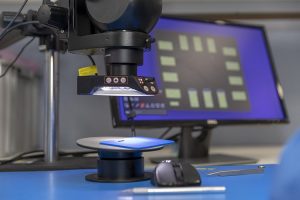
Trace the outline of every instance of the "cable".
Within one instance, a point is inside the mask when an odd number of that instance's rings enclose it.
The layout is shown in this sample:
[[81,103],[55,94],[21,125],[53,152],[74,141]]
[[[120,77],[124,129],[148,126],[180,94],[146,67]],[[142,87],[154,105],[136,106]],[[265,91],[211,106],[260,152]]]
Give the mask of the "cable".
[[0,41],[10,32],[15,29],[20,27],[23,26],[31,24],[35,24],[40,25],[49,29],[54,35],[58,36],[58,34],[54,29],[53,31],[53,27],[43,24],[42,24],[38,21],[28,21],[26,22],[22,22],[15,25],[6,30],[4,34],[1,34],[0,39]]
[[[0,166],[3,165],[11,163],[24,159],[41,158],[45,157],[44,156],[44,151],[42,150],[34,150],[36,151],[31,151],[22,153],[8,160],[0,160]],[[70,155],[74,157],[81,157],[87,154],[97,153],[96,149],[95,151],[80,151],[68,152],[60,151],[59,154],[61,156],[68,156]],[[35,155],[30,155],[30,154],[34,154]]]
[[[29,22],[25,22],[19,23],[7,29],[0,37],[0,41],[10,32],[15,29],[22,26],[32,24],[38,24],[43,26],[47,28],[55,34],[57,38],[57,33],[50,27],[46,25],[42,24],[41,25],[39,21],[27,21]],[[29,42],[25,44],[14,60],[9,65],[6,69],[3,74],[0,75],[0,78],[3,78],[7,73],[11,67],[13,67],[14,64],[23,52],[25,49],[35,38],[33,37]],[[59,43],[58,39],[56,39],[57,46]]]
[[31,151],[22,153],[16,156],[15,156],[12,158],[8,160],[0,160],[0,166],[6,164],[10,163],[23,159],[26,155],[36,153],[43,153],[43,151],[39,150],[34,150],[36,151]]
[[15,29],[22,26],[32,24],[40,24],[40,22],[38,21],[29,21],[25,22],[22,22],[15,25],[7,29],[4,33],[0,35],[0,41],[10,32]]
[[28,0],[25,0],[19,10],[15,16],[5,28],[1,34],[0,39],[2,35],[5,34],[6,31],[10,28],[17,18],[21,13],[26,4],[27,4]]
[[128,101],[130,112],[131,113],[127,115],[128,120],[132,121],[131,122],[131,131],[132,135],[130,136],[135,137],[136,137],[136,132],[135,125],[134,121],[135,122],[134,118],[136,117],[136,113],[133,108],[132,104],[131,97],[128,97]]
[[89,151],[81,151],[67,152],[61,151],[59,152],[59,156],[66,156],[79,157],[83,157],[85,155],[90,154],[94,154],[98,152],[95,150],[91,150]]
[[5,33],[0,35],[0,43],[1,41],[7,34],[13,30],[22,26],[28,25],[31,24],[35,24],[40,25],[49,29],[56,37],[56,44],[58,48],[59,44],[58,34],[54,29],[53,31],[53,27],[43,24],[39,24],[41,23],[38,21],[29,21],[25,22],[19,23],[11,27],[5,31]]
[[161,135],[160,137],[159,135],[159,139],[163,139],[173,128],[174,127],[168,127]]
[[87,55],[90,60],[93,66],[94,65],[95,67],[96,64],[94,60],[91,55]]
[[0,78],[2,78],[7,74],[10,69],[11,68],[13,67],[15,63],[26,48],[31,42],[32,44],[32,41],[36,38],[34,37],[26,43],[19,52],[13,61],[9,64],[5,70],[0,76]]
[[182,133],[183,132],[178,132],[180,133],[177,133],[165,139],[169,140],[172,140],[177,141],[177,139]]

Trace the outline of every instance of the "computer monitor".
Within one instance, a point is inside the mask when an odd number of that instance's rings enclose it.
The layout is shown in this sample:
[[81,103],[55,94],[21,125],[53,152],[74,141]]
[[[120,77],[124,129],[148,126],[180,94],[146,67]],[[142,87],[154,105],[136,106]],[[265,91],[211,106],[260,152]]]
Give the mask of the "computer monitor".
[[[211,161],[215,158],[208,157],[208,149],[211,128],[223,124],[246,124],[287,122],[288,118],[284,105],[282,88],[276,75],[267,39],[264,28],[260,26],[245,25],[221,22],[213,22],[195,21],[171,18],[161,18],[152,34],[157,39],[151,51],[145,54],[143,67],[139,67],[139,71],[143,74],[156,77],[157,82],[160,89],[160,94],[153,97],[120,97],[111,99],[114,127],[127,127],[132,125],[129,115],[134,111],[134,125],[138,127],[183,127],[180,142],[179,158],[194,159],[201,157]],[[202,134],[196,139],[191,136],[194,126],[202,126]],[[221,158],[216,157],[217,163]]]

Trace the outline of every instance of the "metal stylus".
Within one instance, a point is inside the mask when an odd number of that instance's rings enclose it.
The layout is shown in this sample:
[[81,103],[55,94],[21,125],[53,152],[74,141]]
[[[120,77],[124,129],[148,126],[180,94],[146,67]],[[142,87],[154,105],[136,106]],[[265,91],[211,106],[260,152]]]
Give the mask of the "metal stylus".
[[256,168],[252,169],[245,169],[231,170],[227,170],[212,172],[207,174],[207,175],[212,176],[234,176],[243,175],[256,174],[260,174],[264,172],[264,169],[265,167],[261,165]]
[[145,188],[147,187],[134,188],[122,191],[123,193],[132,194],[141,194],[139,195],[148,194],[165,194],[188,193],[224,193],[226,190],[227,189],[223,186],[209,186],[205,187],[172,187],[152,188]]

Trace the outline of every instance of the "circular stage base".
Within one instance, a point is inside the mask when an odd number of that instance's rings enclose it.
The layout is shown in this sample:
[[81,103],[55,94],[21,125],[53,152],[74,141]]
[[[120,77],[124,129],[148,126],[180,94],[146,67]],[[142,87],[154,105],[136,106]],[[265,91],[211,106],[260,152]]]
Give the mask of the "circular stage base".
[[138,177],[125,179],[115,180],[107,178],[98,177],[98,174],[90,174],[85,177],[86,180],[89,181],[94,182],[111,183],[121,183],[130,182],[145,181],[151,179],[152,173],[148,172],[145,172],[143,177]]
[[97,167],[98,173],[88,175],[84,178],[88,181],[97,182],[106,182],[113,183],[120,182],[118,183],[130,182],[143,181],[151,179],[152,173],[144,172],[144,159],[142,155],[143,152],[147,152],[159,150],[163,148],[162,146],[151,148],[138,149],[138,150],[105,145],[100,144],[101,141],[111,139],[124,139],[124,137],[93,137],[91,138],[85,138],[77,140],[77,144],[82,147],[99,151],[98,152],[99,158],[97,162]]

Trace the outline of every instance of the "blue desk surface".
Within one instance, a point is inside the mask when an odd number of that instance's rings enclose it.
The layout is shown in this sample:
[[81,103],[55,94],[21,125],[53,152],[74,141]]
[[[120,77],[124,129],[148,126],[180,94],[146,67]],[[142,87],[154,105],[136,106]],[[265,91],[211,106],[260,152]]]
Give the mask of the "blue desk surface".
[[0,172],[0,200],[6,200],[28,199],[33,200],[81,200],[110,200],[114,199],[123,200],[141,200],[145,199],[154,200],[169,200],[183,199],[187,200],[192,199],[199,200],[203,199],[208,200],[264,200],[269,198],[269,193],[272,180],[272,175],[276,166],[274,165],[266,165],[264,174],[257,174],[225,177],[207,176],[207,173],[213,169],[217,170],[240,169],[254,168],[256,165],[249,165],[245,166],[224,166],[204,168],[198,168],[202,178],[202,186],[226,186],[227,191],[223,194],[214,195],[210,194],[171,195],[138,195],[124,196],[120,195],[120,190],[129,189],[135,187],[151,187],[150,181],[137,182],[133,183],[96,183],[85,181],[85,175],[96,172],[93,170],[78,170],[56,171],[32,172]]

